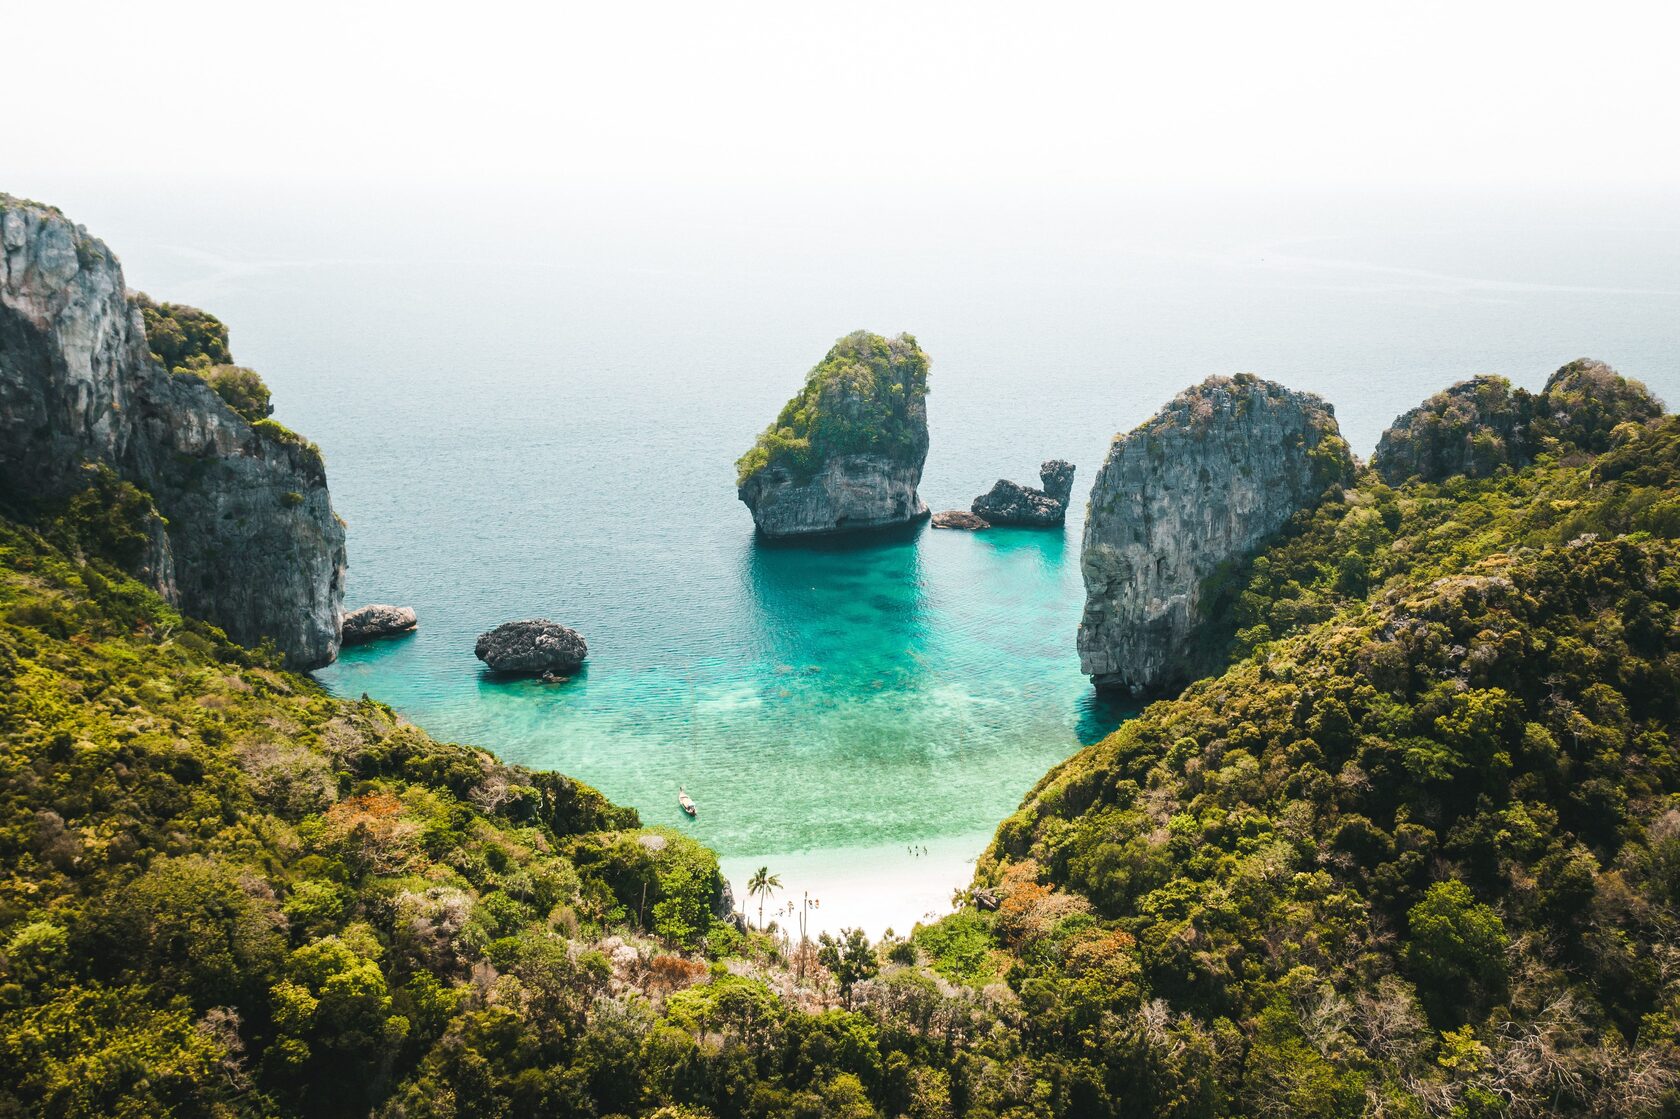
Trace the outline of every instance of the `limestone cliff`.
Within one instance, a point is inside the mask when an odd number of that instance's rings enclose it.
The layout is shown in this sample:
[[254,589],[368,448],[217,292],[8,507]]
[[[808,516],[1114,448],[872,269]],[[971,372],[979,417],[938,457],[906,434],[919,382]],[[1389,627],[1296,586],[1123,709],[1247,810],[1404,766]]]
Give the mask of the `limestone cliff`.
[[319,450],[272,421],[250,422],[197,375],[168,372],[151,353],[139,309],[129,296],[120,264],[107,247],[53,208],[0,194],[0,501],[25,510],[51,505],[85,485],[85,464],[102,464],[149,493],[164,521],[140,567],[158,590],[189,614],[209,620],[246,645],[270,637],[294,665],[307,669],[329,663],[338,653],[345,552],[343,527],[331,507]]
[[1556,370],[1539,394],[1512,385],[1505,377],[1482,375],[1453,385],[1398,418],[1382,436],[1370,464],[1387,483],[1399,484],[1414,478],[1435,483],[1455,476],[1488,477],[1502,467],[1521,468],[1545,451],[1599,453],[1609,448],[1613,428],[1624,422],[1642,423],[1662,415],[1662,404],[1639,382],[1625,378],[1603,362],[1581,358]]
[[738,463],[738,495],[751,511],[758,530],[768,537],[791,537],[884,528],[909,523],[928,515],[917,491],[928,447],[926,408],[928,359],[911,335],[903,334],[891,339],[861,331],[840,339],[808,376],[805,385]]
[[1233,378],[1214,377],[1182,393],[1145,424],[1115,439],[1091,492],[1080,560],[1088,598],[1077,637],[1082,669],[1098,686],[1136,695],[1158,694],[1207,668],[1202,607],[1205,581],[1227,562],[1248,555],[1276,533],[1297,511],[1316,504],[1329,488],[1350,483],[1355,466],[1329,406],[1319,398],[1244,374]]

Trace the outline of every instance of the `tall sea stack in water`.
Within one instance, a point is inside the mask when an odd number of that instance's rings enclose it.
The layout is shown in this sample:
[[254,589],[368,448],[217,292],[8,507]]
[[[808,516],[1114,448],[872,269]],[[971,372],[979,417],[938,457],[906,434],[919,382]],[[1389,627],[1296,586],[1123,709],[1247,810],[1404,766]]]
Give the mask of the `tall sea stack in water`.
[[184,612],[211,622],[245,645],[271,638],[293,666],[304,670],[331,662],[338,652],[345,556],[343,526],[332,510],[321,455],[313,445],[268,418],[267,391],[253,372],[232,365],[223,324],[203,312],[149,301],[127,291],[121,265],[105,245],[51,207],[0,194],[0,502],[22,515],[47,514],[87,487],[134,485],[155,505],[129,566]]
[[738,495],[751,511],[758,530],[767,537],[784,538],[880,529],[915,522],[928,514],[917,490],[929,444],[925,403],[929,360],[912,336],[903,333],[892,339],[860,330],[839,340],[807,377],[804,386],[738,462]]
[[1330,488],[1350,484],[1355,466],[1329,405],[1317,397],[1245,374],[1209,379],[1179,395],[1149,421],[1115,440],[1091,491],[1080,561],[1088,597],[1077,637],[1082,669],[1098,687],[1136,696],[1156,695],[1193,678],[1208,666],[1211,651],[1204,647],[1203,584],[1223,563],[1251,554],[1282,528],[1295,513],[1316,504]]

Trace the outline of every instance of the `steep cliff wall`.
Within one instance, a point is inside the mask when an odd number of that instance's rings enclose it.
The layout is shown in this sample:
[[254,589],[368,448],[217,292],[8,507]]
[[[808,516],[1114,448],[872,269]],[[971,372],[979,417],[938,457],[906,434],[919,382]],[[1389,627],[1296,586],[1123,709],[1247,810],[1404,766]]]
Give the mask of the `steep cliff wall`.
[[343,527],[332,510],[319,450],[271,421],[250,422],[236,412],[201,378],[168,372],[150,353],[139,311],[128,298],[121,266],[105,245],[52,208],[0,195],[0,500],[24,510],[46,506],[83,487],[86,463],[103,463],[150,494],[166,524],[142,566],[153,585],[187,612],[210,620],[243,644],[271,638],[299,668],[328,664],[337,654],[345,554]]
[[1205,627],[1201,609],[1204,582],[1222,563],[1252,553],[1301,509],[1316,504],[1329,487],[1350,483],[1354,464],[1329,406],[1317,397],[1246,375],[1211,379],[1179,395],[1148,422],[1116,440],[1092,487],[1080,561],[1088,597],[1078,636],[1082,670],[1099,686],[1135,695],[1155,694],[1192,678],[1207,667],[1197,640]]
[[807,377],[806,384],[738,463],[738,495],[751,511],[758,530],[771,538],[856,531],[902,525],[928,515],[917,491],[928,447],[926,407],[928,359],[912,337],[904,333],[892,339],[860,331],[839,340]]

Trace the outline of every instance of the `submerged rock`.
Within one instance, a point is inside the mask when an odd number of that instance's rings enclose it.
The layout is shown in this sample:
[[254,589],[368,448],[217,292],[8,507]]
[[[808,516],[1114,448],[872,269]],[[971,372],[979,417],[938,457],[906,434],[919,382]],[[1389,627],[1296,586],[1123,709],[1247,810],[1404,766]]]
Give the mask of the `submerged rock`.
[[1156,694],[1192,678],[1210,665],[1210,652],[1204,647],[1203,584],[1223,563],[1253,553],[1300,510],[1314,505],[1331,489],[1351,483],[1354,465],[1329,405],[1319,398],[1244,374],[1233,378],[1214,377],[1182,393],[1146,423],[1116,439],[1092,489],[1080,560],[1088,597],[1077,637],[1082,668],[1097,686],[1136,695]]
[[507,622],[480,636],[475,644],[475,655],[494,671],[514,674],[567,676],[576,672],[587,656],[587,645],[581,634],[566,626],[543,619]]
[[1075,469],[1073,465],[1061,460],[1050,460],[1041,465],[1040,474],[1044,489],[1032,489],[1001,478],[988,493],[975,499],[971,511],[992,525],[1013,525],[1035,527],[1053,527],[1064,523]]
[[738,497],[750,509],[759,532],[777,538],[879,529],[909,523],[928,516],[917,490],[928,447],[925,400],[929,359],[908,333],[891,339],[861,331],[841,338],[807,377],[805,385],[738,463]]
[[[99,464],[149,495],[160,518],[133,570],[184,612],[208,620],[247,646],[271,638],[296,669],[319,667],[333,660],[339,647],[345,555],[343,526],[332,510],[319,450],[273,421],[242,416],[206,380],[226,358],[226,328],[211,316],[129,295],[121,265],[105,245],[51,207],[0,194],[0,498],[26,512],[51,508],[88,484],[87,463]],[[144,312],[175,332],[169,340],[190,363],[173,373],[151,349]]]
[[412,632],[417,627],[417,616],[413,608],[374,603],[344,614],[342,629],[342,645],[347,646]]
[[990,523],[985,519],[968,510],[948,510],[932,514],[931,520],[932,528],[943,529],[976,531],[990,528]]

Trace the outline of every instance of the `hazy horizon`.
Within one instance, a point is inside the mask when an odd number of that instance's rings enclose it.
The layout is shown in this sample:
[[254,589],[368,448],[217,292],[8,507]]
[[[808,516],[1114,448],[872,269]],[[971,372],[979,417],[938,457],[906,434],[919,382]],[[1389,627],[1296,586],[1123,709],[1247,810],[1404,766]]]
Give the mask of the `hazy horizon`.
[[881,192],[895,197],[954,188],[970,200],[1021,192],[1156,187],[1250,191],[1440,189],[1504,192],[1670,190],[1680,184],[1680,84],[1670,58],[1680,18],[1658,3],[1595,4],[1589,21],[1576,5],[1420,3],[1389,9],[1321,2],[1261,6],[1227,3],[1177,7],[1059,3],[1024,10],[1005,3],[857,3],[833,7],[772,4],[477,5],[470,14],[438,4],[302,3],[271,11],[191,0],[160,9],[101,0],[70,0],[7,12],[10,84],[40,102],[8,121],[4,178],[56,187],[74,177],[97,177],[111,193],[150,182],[305,189],[358,183],[398,192],[417,182],[463,189],[510,183],[620,191]]

